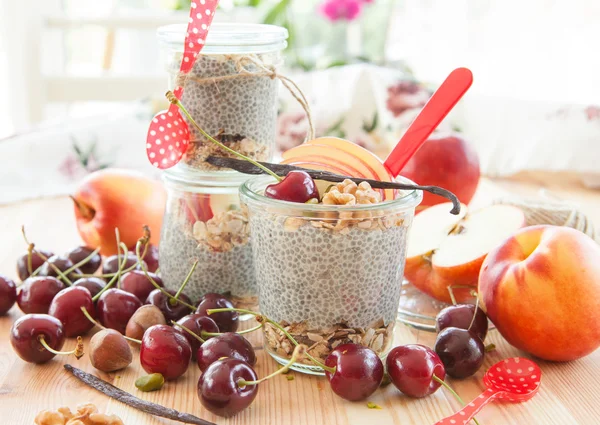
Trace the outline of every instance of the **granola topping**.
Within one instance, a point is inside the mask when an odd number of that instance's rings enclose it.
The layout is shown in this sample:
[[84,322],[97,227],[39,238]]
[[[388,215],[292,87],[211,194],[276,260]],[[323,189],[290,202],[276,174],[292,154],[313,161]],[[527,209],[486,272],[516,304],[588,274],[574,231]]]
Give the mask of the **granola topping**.
[[[401,226],[404,222],[404,214],[389,215],[374,218],[372,213],[367,211],[341,211],[323,213],[323,217],[315,218],[287,217],[283,223],[285,232],[294,232],[304,225],[310,224],[312,227],[327,230],[344,235],[349,233],[353,226],[363,230],[372,230],[381,231],[396,226]],[[347,179],[342,182],[332,186],[323,196],[321,201],[323,205],[349,206],[364,205],[371,205],[381,203],[381,193],[373,189],[368,182],[362,182],[358,185],[352,181]]]
[[99,413],[97,408],[94,404],[88,403],[77,407],[77,411],[74,413],[67,407],[62,407],[55,411],[44,410],[37,415],[34,421],[35,425],[124,425],[121,419],[114,415],[110,415]]
[[[236,158],[236,156],[224,150],[217,145],[209,141],[199,141],[191,142],[185,154],[185,160],[188,165],[207,171],[212,171],[221,170],[222,168],[205,162],[210,155],[225,157],[232,157]],[[261,161],[268,161],[270,157],[269,146],[263,143],[259,143],[249,138],[238,135],[224,135],[215,137],[228,147],[251,158]]]
[[[342,344],[349,343],[356,343],[370,348],[378,354],[384,353],[391,344],[393,337],[393,322],[385,326],[382,319],[365,328],[352,328],[343,323],[337,324],[324,329],[308,329],[306,322],[294,323],[280,322],[285,330],[292,335],[297,342],[308,346],[308,353],[323,362],[334,348]],[[264,334],[268,348],[277,355],[284,358],[291,358],[294,347],[282,331],[269,323],[265,323]],[[301,363],[309,365],[313,365],[310,359],[306,358]]]
[[192,229],[193,237],[199,242],[199,247],[203,246],[211,252],[228,252],[236,246],[244,245],[248,242],[249,236],[249,229],[247,216],[244,212],[236,210],[231,210],[218,213],[206,222],[198,221],[195,222]]

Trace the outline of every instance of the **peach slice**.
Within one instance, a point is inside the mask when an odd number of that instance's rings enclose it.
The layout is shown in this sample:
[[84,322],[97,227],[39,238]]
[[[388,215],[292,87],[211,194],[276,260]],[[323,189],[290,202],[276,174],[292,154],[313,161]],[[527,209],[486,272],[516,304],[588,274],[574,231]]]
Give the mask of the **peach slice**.
[[[361,160],[370,170],[369,175],[374,179],[382,181],[392,181],[393,179],[389,172],[383,164],[380,158],[368,150],[350,141],[344,139],[332,137],[320,137],[307,142],[305,143],[311,145],[315,144],[333,147],[337,149],[342,150]],[[395,195],[395,190],[385,190],[385,199],[388,200],[394,199]]]
[[302,144],[283,153],[284,160],[298,158],[317,157],[330,159],[335,162],[344,164],[356,172],[350,176],[354,177],[376,178],[376,174],[374,174],[371,168],[359,158],[347,152],[331,146],[316,144]]
[[322,171],[327,171],[348,176],[357,177],[366,177],[357,170],[339,161],[324,157],[310,156],[306,156],[304,157],[297,157],[285,159],[280,163],[284,164],[291,165]]

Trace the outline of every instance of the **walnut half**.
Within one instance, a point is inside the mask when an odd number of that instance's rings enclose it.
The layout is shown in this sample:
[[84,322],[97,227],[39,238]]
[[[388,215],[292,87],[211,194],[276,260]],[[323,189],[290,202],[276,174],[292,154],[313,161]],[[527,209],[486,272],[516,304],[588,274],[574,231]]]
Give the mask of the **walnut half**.
[[41,411],[36,417],[34,421],[36,425],[124,425],[120,418],[114,415],[110,415],[99,413],[97,407],[93,404],[89,403],[77,407],[76,413],[72,413],[68,407],[60,407],[57,412],[47,410]]

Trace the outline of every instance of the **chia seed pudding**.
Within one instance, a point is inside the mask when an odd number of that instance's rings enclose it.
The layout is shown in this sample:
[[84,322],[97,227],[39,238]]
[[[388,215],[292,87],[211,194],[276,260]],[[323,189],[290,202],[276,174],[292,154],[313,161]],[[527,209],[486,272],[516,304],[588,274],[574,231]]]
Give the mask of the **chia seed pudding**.
[[251,246],[249,242],[249,226],[246,212],[241,207],[239,201],[238,188],[245,177],[235,174],[220,174],[218,178],[211,174],[195,174],[193,180],[186,180],[190,173],[181,173],[176,167],[164,173],[164,179],[168,192],[167,204],[162,226],[159,253],[160,274],[167,288],[177,290],[185,279],[195,261],[199,262],[185,289],[185,293],[195,302],[205,294],[211,292],[226,294],[238,308],[256,309],[257,297]]
[[[415,191],[397,193],[396,200],[381,202],[380,194],[364,182],[358,185],[348,180],[333,186],[316,205],[299,204],[271,199],[263,195],[265,186],[273,181],[268,177],[260,177],[247,181],[241,188],[241,200],[248,210],[261,313],[280,324],[299,342],[308,345],[310,354],[322,362],[337,345],[350,342],[367,346],[383,357],[391,347],[395,321],[400,298],[407,237],[416,206],[423,196]],[[265,349],[282,365],[291,357],[293,346],[279,329],[267,323],[264,328]],[[321,369],[306,358],[296,369],[310,373],[322,373]]]
[[[260,161],[269,161],[274,155],[277,111],[278,79],[268,75],[263,66],[275,72],[282,62],[281,50],[286,47],[287,30],[278,26],[246,24],[213,24],[204,47],[198,56],[191,71],[185,75],[178,75],[182,57],[185,25],[172,25],[160,28],[158,32],[159,40],[168,46],[167,70],[170,75],[169,84],[171,89],[177,86],[183,86],[184,90],[181,101],[201,128],[233,150]],[[191,142],[182,160],[182,164],[195,169],[213,171],[221,169],[205,162],[208,155],[230,156],[232,155],[210,142],[191,125],[189,125]]]

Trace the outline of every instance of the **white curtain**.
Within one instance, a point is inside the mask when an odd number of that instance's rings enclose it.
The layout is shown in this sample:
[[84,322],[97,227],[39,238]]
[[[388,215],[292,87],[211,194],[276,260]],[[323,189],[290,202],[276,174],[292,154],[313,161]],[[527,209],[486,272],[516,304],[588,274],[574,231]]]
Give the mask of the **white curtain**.
[[469,66],[475,73],[475,82],[471,91],[495,95],[521,97],[526,99],[591,103],[600,103],[600,1],[596,0],[398,0],[398,7],[392,28],[387,52],[389,57],[406,60],[420,79],[437,82],[444,78],[450,70],[458,66]]

